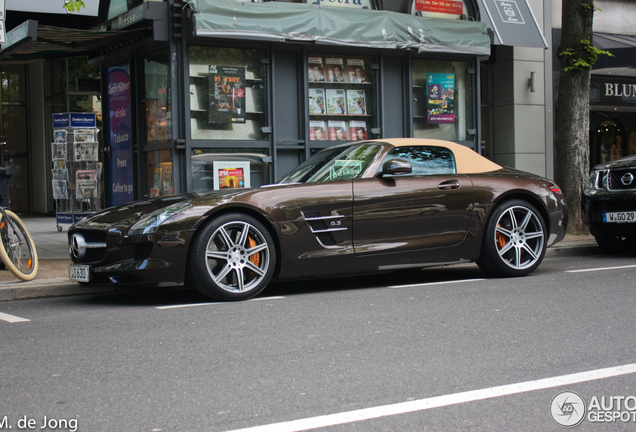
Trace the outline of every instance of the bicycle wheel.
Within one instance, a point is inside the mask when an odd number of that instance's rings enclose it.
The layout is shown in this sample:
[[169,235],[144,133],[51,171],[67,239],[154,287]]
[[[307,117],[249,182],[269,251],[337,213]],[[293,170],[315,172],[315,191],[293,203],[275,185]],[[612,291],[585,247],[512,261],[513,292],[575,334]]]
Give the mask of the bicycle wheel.
[[0,215],[0,257],[7,268],[17,277],[24,281],[28,281],[34,279],[37,273],[38,267],[38,261],[37,254],[34,243],[28,231],[19,217],[9,210],[4,210]]

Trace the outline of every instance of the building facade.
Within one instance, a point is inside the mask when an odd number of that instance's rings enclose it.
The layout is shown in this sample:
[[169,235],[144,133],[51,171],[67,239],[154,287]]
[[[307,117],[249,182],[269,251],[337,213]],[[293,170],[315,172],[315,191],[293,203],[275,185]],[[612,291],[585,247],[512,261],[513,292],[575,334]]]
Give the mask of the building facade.
[[[8,110],[4,122],[14,139],[23,134],[26,151],[4,151],[15,172],[12,184],[12,206],[20,211],[39,214],[56,212],[51,187],[51,115],[57,112],[96,111],[101,129],[100,148],[103,164],[103,207],[180,192],[196,192],[227,187],[253,187],[274,182],[315,152],[343,141],[397,137],[444,138],[467,146],[502,164],[549,176],[553,175],[552,122],[551,37],[542,31],[552,9],[539,0],[510,2],[503,0],[406,1],[400,0],[301,3],[293,2],[222,2],[214,0],[169,1],[101,0],[93,25],[71,29],[26,20],[14,25],[0,54],[0,67],[23,84],[20,91],[2,93]],[[11,132],[21,121],[23,132]]]

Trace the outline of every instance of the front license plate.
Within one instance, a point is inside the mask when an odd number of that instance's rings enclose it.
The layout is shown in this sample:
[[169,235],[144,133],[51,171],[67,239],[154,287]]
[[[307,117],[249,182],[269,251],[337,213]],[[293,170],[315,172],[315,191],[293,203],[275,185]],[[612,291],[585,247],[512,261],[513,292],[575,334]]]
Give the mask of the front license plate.
[[636,211],[629,211],[627,212],[619,212],[603,213],[603,222],[608,223],[636,223]]
[[88,265],[80,265],[70,264],[69,267],[69,279],[73,281],[82,282],[89,282],[90,278],[89,267]]

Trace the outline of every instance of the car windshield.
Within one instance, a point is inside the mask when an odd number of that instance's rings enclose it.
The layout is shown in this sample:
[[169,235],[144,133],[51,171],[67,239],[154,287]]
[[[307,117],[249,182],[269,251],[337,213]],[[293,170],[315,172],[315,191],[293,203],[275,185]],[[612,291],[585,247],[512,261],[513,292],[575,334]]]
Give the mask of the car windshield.
[[360,143],[344,147],[340,146],[323,150],[313,156],[286,175],[279,183],[281,184],[290,183],[310,183],[325,182],[335,180],[347,180],[359,178],[377,155],[381,147],[379,143]]

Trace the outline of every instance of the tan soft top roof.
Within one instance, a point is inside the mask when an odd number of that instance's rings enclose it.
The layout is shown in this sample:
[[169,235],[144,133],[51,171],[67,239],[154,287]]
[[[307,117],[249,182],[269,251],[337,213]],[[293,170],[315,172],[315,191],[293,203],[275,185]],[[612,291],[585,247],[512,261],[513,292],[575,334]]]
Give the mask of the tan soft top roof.
[[470,148],[463,145],[448,141],[433,139],[405,138],[396,138],[394,139],[379,139],[375,141],[388,143],[397,147],[408,146],[427,146],[444,147],[450,149],[455,155],[457,167],[457,173],[464,174],[471,174],[497,171],[503,167],[480,155]]

